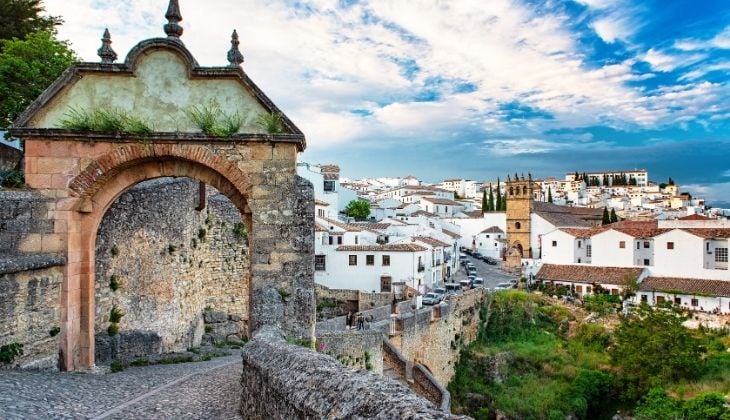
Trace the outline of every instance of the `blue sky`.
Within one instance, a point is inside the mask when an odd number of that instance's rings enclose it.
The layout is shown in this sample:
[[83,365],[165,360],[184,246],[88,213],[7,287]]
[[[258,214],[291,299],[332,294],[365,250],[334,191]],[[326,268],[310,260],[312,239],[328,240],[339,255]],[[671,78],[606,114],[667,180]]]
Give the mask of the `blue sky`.
[[[414,175],[431,182],[453,177],[490,180],[508,173],[531,171],[536,177],[560,176],[569,171],[644,168],[659,182],[671,176],[683,187],[714,202],[730,202],[730,4],[725,0],[622,1],[618,0],[535,1],[481,0],[428,1],[412,0],[339,0],[291,1],[181,0],[185,42],[202,65],[224,65],[230,30],[238,29],[247,73],[307,135],[309,147],[301,159],[313,163],[338,163],[345,177]],[[47,10],[66,19],[59,36],[69,40],[84,59],[97,61],[95,53],[103,28],[108,25],[120,58],[139,40],[161,35],[166,0],[103,1],[99,0],[45,0]]]

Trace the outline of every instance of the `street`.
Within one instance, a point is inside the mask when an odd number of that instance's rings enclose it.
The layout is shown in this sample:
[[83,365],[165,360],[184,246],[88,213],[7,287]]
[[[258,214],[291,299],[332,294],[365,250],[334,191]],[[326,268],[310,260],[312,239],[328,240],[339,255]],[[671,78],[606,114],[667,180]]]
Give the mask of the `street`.
[[[494,290],[495,286],[500,283],[509,282],[509,280],[518,279],[517,277],[503,272],[498,267],[501,265],[490,265],[480,260],[467,255],[467,259],[477,267],[477,277],[483,278],[485,286],[490,290]],[[467,278],[467,275],[464,267],[460,266],[452,280],[457,283]],[[501,260],[499,264],[502,264]]]

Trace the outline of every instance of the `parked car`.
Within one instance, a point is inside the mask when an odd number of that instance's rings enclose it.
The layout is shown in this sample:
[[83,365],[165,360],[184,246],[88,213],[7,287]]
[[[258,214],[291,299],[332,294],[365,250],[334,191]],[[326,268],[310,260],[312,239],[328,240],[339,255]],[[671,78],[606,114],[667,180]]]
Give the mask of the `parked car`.
[[496,291],[501,290],[506,290],[511,289],[513,288],[512,284],[508,283],[499,283],[495,288],[494,290]]
[[433,290],[432,293],[434,293],[440,296],[441,300],[446,296],[447,292],[447,290],[446,289],[442,287],[438,287]]
[[438,294],[431,292],[425,294],[422,298],[422,304],[425,305],[435,305],[441,302],[441,298]]
[[472,281],[472,287],[475,288],[483,288],[484,286],[484,279],[480,277],[475,277]]
[[472,280],[468,279],[464,280],[462,280],[458,283],[460,284],[462,289],[465,290],[471,289],[472,287]]
[[474,258],[481,259],[482,255],[482,254],[478,252],[474,252],[472,255]]
[[447,294],[454,294],[460,292],[462,289],[460,284],[454,283],[446,283],[444,286],[447,292]]
[[487,264],[492,265],[496,265],[498,264],[498,260],[495,259],[490,257],[486,257],[484,260]]

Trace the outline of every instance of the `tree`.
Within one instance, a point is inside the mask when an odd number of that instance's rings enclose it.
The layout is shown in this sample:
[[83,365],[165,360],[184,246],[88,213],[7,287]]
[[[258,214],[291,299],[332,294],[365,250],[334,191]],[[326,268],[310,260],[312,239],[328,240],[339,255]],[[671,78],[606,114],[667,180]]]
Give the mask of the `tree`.
[[[56,26],[62,22],[59,17],[47,16],[41,16],[45,10],[42,4],[42,0],[0,0],[0,40],[11,40],[15,38],[21,40],[25,39],[30,34],[39,31],[54,32]],[[4,49],[0,44],[0,53]]]
[[549,188],[548,186],[548,196],[547,200],[549,203],[553,203],[553,199],[550,186]]
[[359,221],[367,219],[370,214],[370,204],[367,200],[357,199],[349,202],[345,209],[346,216],[352,217]]
[[0,54],[0,128],[6,127],[69,66],[76,60],[75,54],[68,46],[66,42],[56,40],[50,32],[39,31],[31,34],[24,40],[3,41],[4,49]]
[[604,207],[602,218],[602,225],[607,225],[611,223],[610,218],[610,216],[607,207]]
[[612,208],[610,214],[610,223],[615,223],[619,221],[619,220],[614,208]]
[[502,211],[502,198],[500,186],[500,180],[498,176],[497,185],[496,200],[495,209],[498,211]]
[[674,181],[670,176],[668,180],[668,185],[675,185],[675,182]]
[[482,209],[482,213],[488,212],[489,210],[488,202],[487,199],[486,190],[483,190],[482,200],[481,207]]
[[490,185],[488,200],[488,209],[490,212],[494,212],[496,209],[496,207],[494,199],[494,195],[492,189],[492,188]]
[[613,363],[620,368],[620,375],[627,386],[629,394],[636,397],[644,393],[653,384],[662,384],[683,379],[691,379],[698,375],[703,349],[700,342],[682,323],[686,318],[678,307],[666,305],[654,309],[643,303],[631,314],[623,317],[614,332],[614,342],[610,352]]

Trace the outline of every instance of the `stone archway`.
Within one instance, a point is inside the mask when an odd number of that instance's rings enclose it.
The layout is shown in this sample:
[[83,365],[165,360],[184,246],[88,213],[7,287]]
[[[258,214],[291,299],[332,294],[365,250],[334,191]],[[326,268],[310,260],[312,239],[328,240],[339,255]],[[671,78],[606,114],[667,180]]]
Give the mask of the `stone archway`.
[[[73,65],[18,118],[10,132],[25,141],[25,177],[28,186],[55,200],[52,232],[45,232],[41,239],[42,251],[57,253],[67,257],[60,303],[60,341],[61,367],[65,370],[94,367],[94,243],[98,227],[106,210],[120,194],[141,181],[166,176],[187,176],[212,185],[231,200],[241,212],[249,234],[251,270],[249,327],[252,332],[264,325],[274,326],[295,337],[312,339],[315,319],[313,269],[314,198],[311,184],[296,175],[297,154],[306,148],[305,135],[266,97],[241,68],[235,33],[228,67],[201,67],[179,39],[182,29],[169,32],[167,37],[142,41],[130,51],[123,63],[112,63],[117,58],[106,35],[101,63],[78,63]],[[123,115],[154,120],[154,131],[143,134],[62,128],[64,117],[72,110],[102,110],[105,106]],[[210,104],[220,116],[238,115],[240,124],[236,131],[225,137],[201,132],[189,115],[190,108]],[[256,121],[261,116],[276,117],[280,125],[274,133],[265,132]],[[172,23],[165,26],[166,31],[178,27]]]

